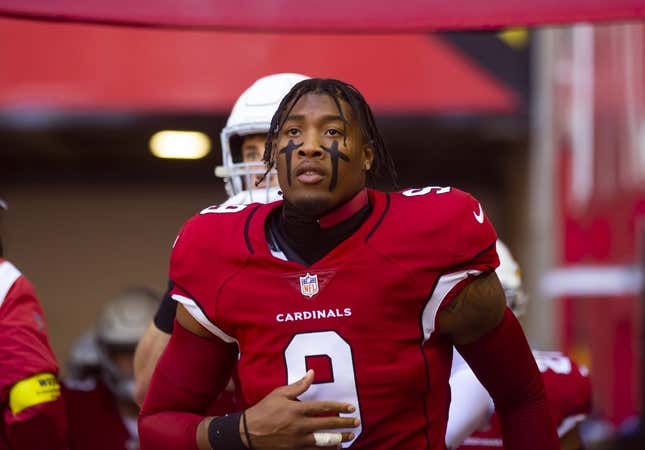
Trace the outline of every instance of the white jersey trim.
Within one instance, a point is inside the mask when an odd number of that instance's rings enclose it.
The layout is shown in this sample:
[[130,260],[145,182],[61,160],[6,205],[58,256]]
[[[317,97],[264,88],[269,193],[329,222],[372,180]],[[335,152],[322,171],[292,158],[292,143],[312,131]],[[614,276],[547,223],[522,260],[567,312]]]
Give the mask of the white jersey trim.
[[475,276],[480,275],[483,271],[475,270],[466,270],[443,275],[438,279],[432,294],[425,307],[422,314],[422,324],[424,336],[424,342],[429,339],[435,328],[435,322],[437,313],[443,301],[446,297],[456,285],[470,276]]
[[15,282],[21,275],[21,273],[14,265],[7,261],[3,261],[5,262],[0,263],[0,308],[5,300],[7,294]]
[[562,437],[570,431],[588,416],[585,414],[579,414],[577,415],[569,416],[563,419],[558,427],[557,431],[560,438]]
[[463,443],[462,445],[472,446],[495,447],[503,447],[503,443],[502,439],[498,438],[490,438],[472,437],[468,437]]
[[183,305],[195,320],[196,320],[210,332],[222,340],[227,343],[237,343],[237,340],[223,331],[209,320],[194,300],[190,298],[177,294],[173,294],[172,298]]

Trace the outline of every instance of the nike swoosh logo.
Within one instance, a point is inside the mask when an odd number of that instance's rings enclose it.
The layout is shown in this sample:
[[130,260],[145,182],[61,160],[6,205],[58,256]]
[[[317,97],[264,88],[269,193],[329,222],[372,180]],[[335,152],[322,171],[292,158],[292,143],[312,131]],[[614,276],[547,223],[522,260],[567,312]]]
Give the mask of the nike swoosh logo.
[[481,205],[482,204],[478,204],[479,208],[479,213],[477,213],[473,211],[473,214],[478,223],[483,224],[484,220],[484,215]]

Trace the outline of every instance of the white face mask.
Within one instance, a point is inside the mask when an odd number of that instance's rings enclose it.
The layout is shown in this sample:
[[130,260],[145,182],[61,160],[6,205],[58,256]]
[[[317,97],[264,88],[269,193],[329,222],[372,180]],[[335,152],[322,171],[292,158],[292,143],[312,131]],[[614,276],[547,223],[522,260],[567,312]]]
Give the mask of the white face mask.
[[253,203],[269,203],[283,199],[277,186],[271,188],[264,188],[249,190],[245,190],[231,197],[220,206],[232,206],[243,205]]

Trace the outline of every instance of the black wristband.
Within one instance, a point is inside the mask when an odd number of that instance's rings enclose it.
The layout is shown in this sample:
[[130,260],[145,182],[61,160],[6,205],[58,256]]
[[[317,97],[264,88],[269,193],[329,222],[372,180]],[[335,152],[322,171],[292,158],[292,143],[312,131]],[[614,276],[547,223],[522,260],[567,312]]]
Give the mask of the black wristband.
[[210,446],[216,450],[247,450],[240,435],[239,426],[242,413],[238,412],[215,418],[210,422],[208,429],[208,438]]

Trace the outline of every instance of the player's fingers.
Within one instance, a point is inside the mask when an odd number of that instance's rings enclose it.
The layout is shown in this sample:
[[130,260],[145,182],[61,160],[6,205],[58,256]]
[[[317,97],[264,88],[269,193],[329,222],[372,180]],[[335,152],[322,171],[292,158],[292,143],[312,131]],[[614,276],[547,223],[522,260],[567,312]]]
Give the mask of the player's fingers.
[[284,395],[289,398],[296,399],[300,395],[307,391],[311,385],[314,379],[314,371],[311,369],[309,369],[302,378],[291,384],[277,388],[274,392]]
[[312,416],[329,415],[335,415],[341,413],[353,413],[355,410],[355,406],[349,403],[330,401],[301,401],[300,406],[303,414]]
[[351,432],[314,432],[306,435],[303,439],[303,447],[311,449],[316,449],[322,447],[338,447],[343,442],[351,441],[356,436]]
[[336,430],[341,429],[354,428],[360,425],[360,420],[353,417],[343,417],[332,416],[328,417],[314,417],[301,420],[300,427],[304,432],[316,432],[320,430]]

